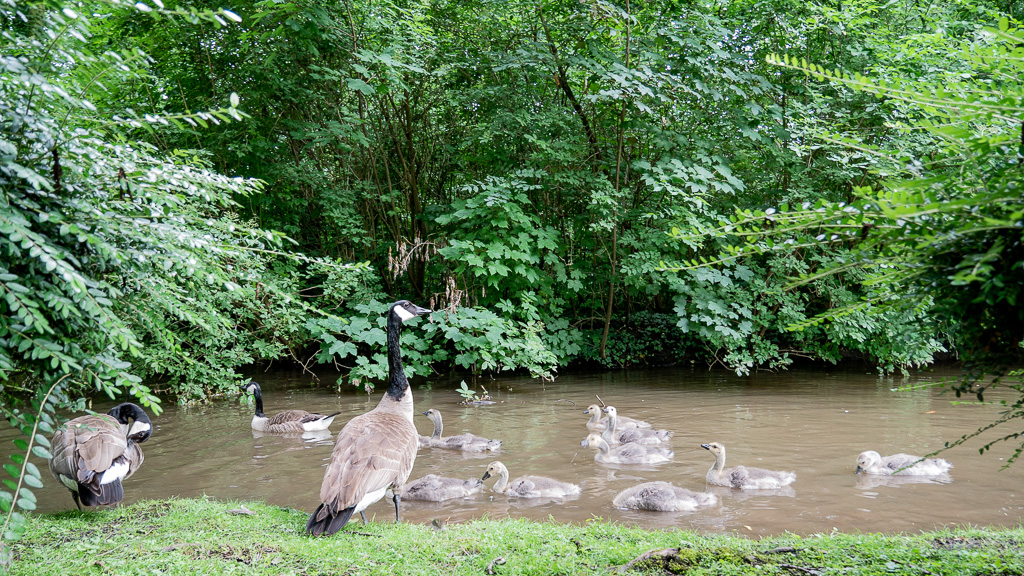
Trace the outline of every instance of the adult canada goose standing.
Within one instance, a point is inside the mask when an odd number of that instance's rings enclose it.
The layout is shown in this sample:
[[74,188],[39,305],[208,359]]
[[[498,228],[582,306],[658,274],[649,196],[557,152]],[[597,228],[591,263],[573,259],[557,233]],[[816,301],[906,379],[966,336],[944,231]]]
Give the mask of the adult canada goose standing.
[[655,447],[649,447],[633,443],[624,444],[613,448],[599,435],[591,432],[581,443],[581,447],[590,447],[596,449],[595,460],[602,463],[611,464],[646,464],[666,462],[670,460],[674,454],[671,450]]
[[418,435],[413,422],[414,409],[412,396],[402,363],[400,345],[400,330],[404,322],[432,311],[401,299],[390,307],[387,319],[387,352],[389,367],[389,380],[386,392],[376,408],[353,418],[340,431],[321,486],[320,497],[321,503],[308,519],[306,531],[313,536],[334,534],[346,524],[353,514],[359,512],[365,523],[364,509],[383,497],[388,488],[392,489],[397,521],[400,521],[399,505],[403,485],[410,475],[417,451]]
[[[607,417],[602,419],[602,409],[596,404],[591,404],[583,413],[591,416],[586,425],[589,431],[603,431],[607,428],[608,421]],[[618,425],[620,429],[633,428],[650,428],[653,426],[646,421],[638,420],[624,416],[618,416]]]
[[481,480],[485,480],[497,474],[498,478],[492,489],[496,492],[512,497],[527,498],[561,498],[579,496],[581,491],[578,485],[557,480],[552,478],[541,476],[523,476],[509,482],[509,472],[506,466],[500,461],[495,461],[490,463]]
[[334,419],[340,412],[327,415],[312,413],[302,410],[286,410],[272,416],[266,416],[263,411],[263,403],[260,385],[254,380],[240,387],[244,392],[253,395],[255,400],[255,412],[251,422],[252,429],[262,432],[281,434],[324,431],[328,429]]
[[695,510],[698,506],[711,506],[717,502],[717,497],[713,494],[705,492],[695,492],[661,481],[654,481],[640,484],[624,490],[617,494],[613,500],[613,504],[616,508],[668,512],[685,511]]
[[51,458],[49,462],[49,468],[54,477],[70,490],[77,507],[118,504],[124,497],[122,481],[132,475],[143,462],[144,456],[139,444],[146,441],[152,433],[152,423],[147,414],[138,406],[132,403],[123,403],[113,408],[105,415],[86,415],[72,419],[56,430],[51,441]]
[[938,476],[946,474],[954,466],[946,460],[937,458],[924,458],[903,453],[882,457],[878,452],[869,450],[860,454],[857,459],[857,473],[876,475],[909,476]]
[[738,466],[731,468],[725,469],[726,454],[725,446],[716,442],[700,445],[715,455],[715,462],[709,470],[706,476],[707,483],[718,486],[746,489],[779,489],[792,483],[796,478],[795,473],[786,471],[774,471],[751,467]]
[[447,437],[442,437],[443,423],[440,412],[434,409],[430,409],[422,413],[432,421],[434,428],[429,440],[430,447],[471,452],[479,452],[499,450],[502,441],[488,439],[468,433]]
[[611,445],[634,443],[651,446],[656,446],[668,441],[672,433],[664,429],[657,430],[636,428],[622,428],[618,421],[617,411],[614,406],[607,406],[603,411],[608,414],[607,425],[602,435],[603,439]]

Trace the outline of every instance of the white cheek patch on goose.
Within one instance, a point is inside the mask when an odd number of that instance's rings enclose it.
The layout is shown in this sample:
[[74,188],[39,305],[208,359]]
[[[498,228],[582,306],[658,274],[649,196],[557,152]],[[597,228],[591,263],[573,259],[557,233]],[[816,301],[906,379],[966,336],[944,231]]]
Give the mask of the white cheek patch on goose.
[[408,321],[416,317],[416,315],[410,312],[401,306],[396,306],[394,309],[396,313],[402,321],[403,323]]
[[150,424],[143,422],[138,421],[134,422],[129,431],[128,436],[133,436],[137,434],[147,432],[151,430],[152,428]]
[[117,480],[123,479],[129,469],[129,464],[126,462],[116,463],[106,470],[100,480],[100,484],[103,485],[111,483]]

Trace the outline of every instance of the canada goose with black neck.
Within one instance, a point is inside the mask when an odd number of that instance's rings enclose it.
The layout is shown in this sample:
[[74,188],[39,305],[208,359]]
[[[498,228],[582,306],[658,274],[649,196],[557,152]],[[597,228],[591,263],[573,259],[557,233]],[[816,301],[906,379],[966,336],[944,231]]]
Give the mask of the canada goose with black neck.
[[263,413],[263,401],[260,385],[254,380],[240,387],[245,392],[254,396],[255,410],[251,425],[252,429],[258,431],[279,434],[326,431],[340,411],[329,415],[310,413],[304,410],[286,410],[269,417]]
[[389,368],[388,388],[377,406],[367,413],[352,418],[340,431],[321,486],[320,497],[321,503],[308,519],[306,531],[313,536],[332,535],[343,527],[354,513],[359,513],[365,522],[364,510],[371,504],[383,498],[388,488],[392,488],[397,522],[400,518],[399,506],[402,488],[412,470],[417,450],[418,436],[413,420],[414,410],[412,396],[402,363],[400,345],[400,332],[402,323],[432,311],[401,299],[390,307],[387,319],[387,352]]
[[51,458],[49,462],[49,468],[54,477],[70,490],[77,507],[118,504],[124,497],[122,481],[134,474],[145,458],[139,445],[152,435],[152,423],[147,414],[138,406],[132,403],[123,403],[113,408],[105,415],[100,414],[80,416],[67,422],[55,432],[51,441]]

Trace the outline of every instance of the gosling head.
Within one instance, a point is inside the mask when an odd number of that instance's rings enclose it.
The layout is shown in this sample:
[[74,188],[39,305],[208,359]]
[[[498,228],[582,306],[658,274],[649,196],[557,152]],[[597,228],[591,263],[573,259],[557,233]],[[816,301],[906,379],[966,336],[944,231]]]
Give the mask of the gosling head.
[[592,433],[591,432],[580,444],[581,447],[590,447],[597,448],[599,444],[602,440],[600,435]]
[[701,447],[709,451],[717,456],[721,455],[725,453],[725,449],[724,445],[716,442],[711,442],[713,443],[701,444]]
[[504,464],[499,461],[494,461],[489,464],[487,469],[483,475],[481,481],[485,480],[493,476],[501,476],[503,470],[507,475],[507,469]]
[[875,451],[865,451],[858,455],[856,473],[861,473],[874,466],[880,462],[881,458],[880,454]]
[[617,415],[617,409],[613,406],[608,406],[603,409],[604,414],[605,413],[610,417],[616,417]]
[[597,405],[595,404],[591,404],[587,409],[582,412],[585,414],[592,414],[597,413],[598,415],[601,411],[601,408]]
[[434,420],[439,416],[439,412],[437,410],[433,409],[429,409],[421,413],[429,418],[429,419]]

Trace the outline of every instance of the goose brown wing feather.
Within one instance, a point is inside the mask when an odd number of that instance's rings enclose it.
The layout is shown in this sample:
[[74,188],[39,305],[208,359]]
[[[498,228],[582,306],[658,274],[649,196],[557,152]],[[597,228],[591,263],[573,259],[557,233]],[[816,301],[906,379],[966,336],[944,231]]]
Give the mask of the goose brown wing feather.
[[128,448],[128,443],[121,426],[115,419],[106,415],[89,415],[76,418],[68,422],[56,431],[51,441],[51,459],[48,466],[54,476],[63,475],[87,485],[92,482],[97,472],[102,472],[108,469],[116,459],[122,456]]
[[268,425],[272,426],[285,424],[293,422],[299,423],[319,419],[322,415],[311,414],[303,410],[286,410],[268,418]]
[[407,480],[411,472],[418,444],[416,429],[409,420],[398,414],[373,411],[354,418],[340,431],[320,492],[321,502],[335,510],[341,510],[357,505],[367,493],[388,487],[401,487]]
[[110,468],[114,460],[124,454],[128,447],[128,443],[121,425],[112,417],[105,415],[90,415],[71,420],[65,429],[65,435],[71,434],[74,445],[73,456],[76,460],[77,478],[82,483],[90,482],[95,472],[102,472]]
[[129,469],[124,479],[131,477],[134,474],[144,461],[144,456],[141,447],[138,443],[132,442],[128,445],[127,451],[123,454],[128,459]]
[[55,478],[60,474],[68,476],[75,476],[74,471],[77,465],[77,458],[75,454],[75,445],[73,432],[60,428],[54,432],[51,442],[51,458],[49,462],[49,467]]

